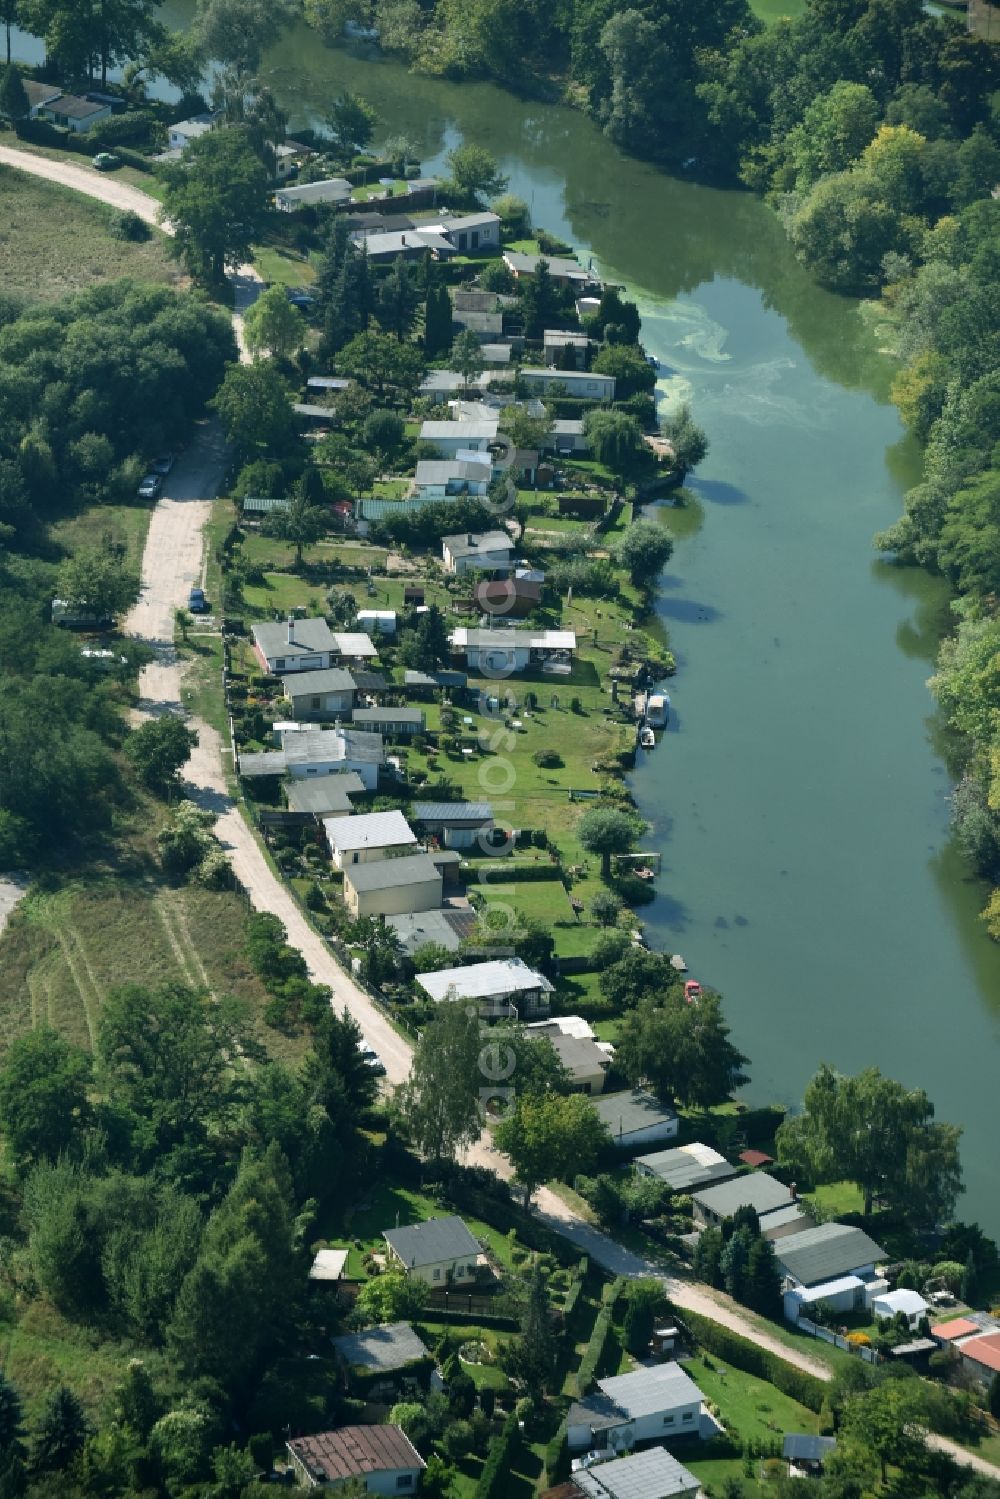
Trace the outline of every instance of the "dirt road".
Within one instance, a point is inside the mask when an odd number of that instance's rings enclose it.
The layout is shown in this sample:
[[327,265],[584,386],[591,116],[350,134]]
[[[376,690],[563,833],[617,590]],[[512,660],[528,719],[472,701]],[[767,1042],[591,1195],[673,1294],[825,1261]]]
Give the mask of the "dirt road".
[[161,224],[158,217],[161,204],[157,199],[124,181],[115,178],[114,174],[102,174],[89,164],[67,162],[8,147],[0,147],[0,164],[4,164],[63,185],[123,211],[131,210],[148,223],[170,232],[169,226]]

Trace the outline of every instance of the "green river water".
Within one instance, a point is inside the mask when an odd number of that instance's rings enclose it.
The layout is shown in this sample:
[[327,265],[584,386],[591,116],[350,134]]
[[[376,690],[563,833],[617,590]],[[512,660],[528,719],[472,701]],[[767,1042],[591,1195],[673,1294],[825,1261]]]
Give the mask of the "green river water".
[[[656,601],[679,661],[669,730],[633,776],[634,792],[664,861],[655,903],[644,912],[652,944],[683,953],[693,973],[722,991],[737,1040],[753,1059],[749,1098],[794,1103],[821,1059],[850,1071],[872,1063],[909,1084],[927,1087],[940,1116],[963,1125],[967,1191],[959,1213],[1000,1234],[995,1084],[1000,1053],[1000,956],[976,919],[985,894],[963,866],[947,837],[949,779],[926,681],[947,616],[947,594],[938,580],[876,560],[869,538],[894,518],[920,462],[885,395],[892,371],[854,305],[819,290],[795,263],[775,217],[753,197],[675,181],[621,155],[578,112],[517,99],[488,85],[455,85],[411,76],[395,63],[328,49],[301,27],[267,59],[270,82],[296,125],[319,120],[326,104],[343,86],[362,92],[376,106],[384,132],[411,136],[430,171],[465,136],[490,148],[540,224],[563,236],[635,297],[643,313],[643,342],[661,360],[663,400],[689,399],[712,444],[688,507],[654,512],[679,540]],[[181,25],[191,16],[192,0],[167,0],[163,17]]]

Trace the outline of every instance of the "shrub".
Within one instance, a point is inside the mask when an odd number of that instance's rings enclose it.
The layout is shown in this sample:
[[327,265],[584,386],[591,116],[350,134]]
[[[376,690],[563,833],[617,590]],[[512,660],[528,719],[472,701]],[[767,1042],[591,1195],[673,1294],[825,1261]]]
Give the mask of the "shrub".
[[116,238],[124,241],[140,243],[149,240],[152,232],[149,225],[136,213],[130,210],[126,210],[114,216],[111,227],[111,233]]
[[562,758],[558,752],[552,749],[539,749],[534,752],[532,756],[533,763],[540,768],[560,768],[564,763]]

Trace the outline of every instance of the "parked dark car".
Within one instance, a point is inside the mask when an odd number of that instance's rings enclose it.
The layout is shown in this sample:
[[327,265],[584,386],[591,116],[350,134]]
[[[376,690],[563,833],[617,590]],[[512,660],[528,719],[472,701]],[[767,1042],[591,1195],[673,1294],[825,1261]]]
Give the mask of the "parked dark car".
[[188,608],[192,613],[204,613],[209,611],[209,605],[204,592],[201,588],[192,588],[189,593]]

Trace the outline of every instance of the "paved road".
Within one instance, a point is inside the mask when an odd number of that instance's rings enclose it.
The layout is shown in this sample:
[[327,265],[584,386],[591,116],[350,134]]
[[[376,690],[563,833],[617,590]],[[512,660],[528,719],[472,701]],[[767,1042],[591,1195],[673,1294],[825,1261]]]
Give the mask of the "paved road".
[[[127,632],[150,643],[156,656],[140,678],[140,715],[183,711],[181,696],[182,665],[173,646],[174,610],[186,603],[189,587],[204,579],[204,530],[225,469],[226,451],[216,424],[207,423],[175,467],[152,517],[143,559],[141,597],[124,625]],[[192,717],[200,738],[186,771],[186,789],[193,800],[216,815],[215,831],[255,909],[273,912],[285,923],[291,943],[304,955],[312,980],[330,986],[337,1008],[348,1007],[385,1062],[388,1082],[396,1085],[408,1076],[412,1051],[368,997],[335,960],[327,945],[306,919],[284,882],[274,873],[227,788],[223,746],[215,729]],[[656,1264],[637,1255],[576,1216],[560,1198],[544,1187],[536,1195],[535,1210],[540,1219],[613,1274],[658,1277],[676,1306],[705,1315],[797,1367],[826,1381],[832,1375],[828,1365],[785,1344],[747,1320],[734,1304],[704,1288],[664,1275]],[[159,204],[152,196],[87,168],[0,146],[0,162],[61,183],[159,225]],[[243,361],[249,358],[242,337],[242,316],[261,288],[254,269],[245,265],[236,272],[234,326]],[[1000,1479],[1000,1469],[942,1437],[930,1436],[930,1444],[985,1475]],[[469,1152],[468,1160],[489,1166],[509,1180],[510,1165],[483,1140]]]

